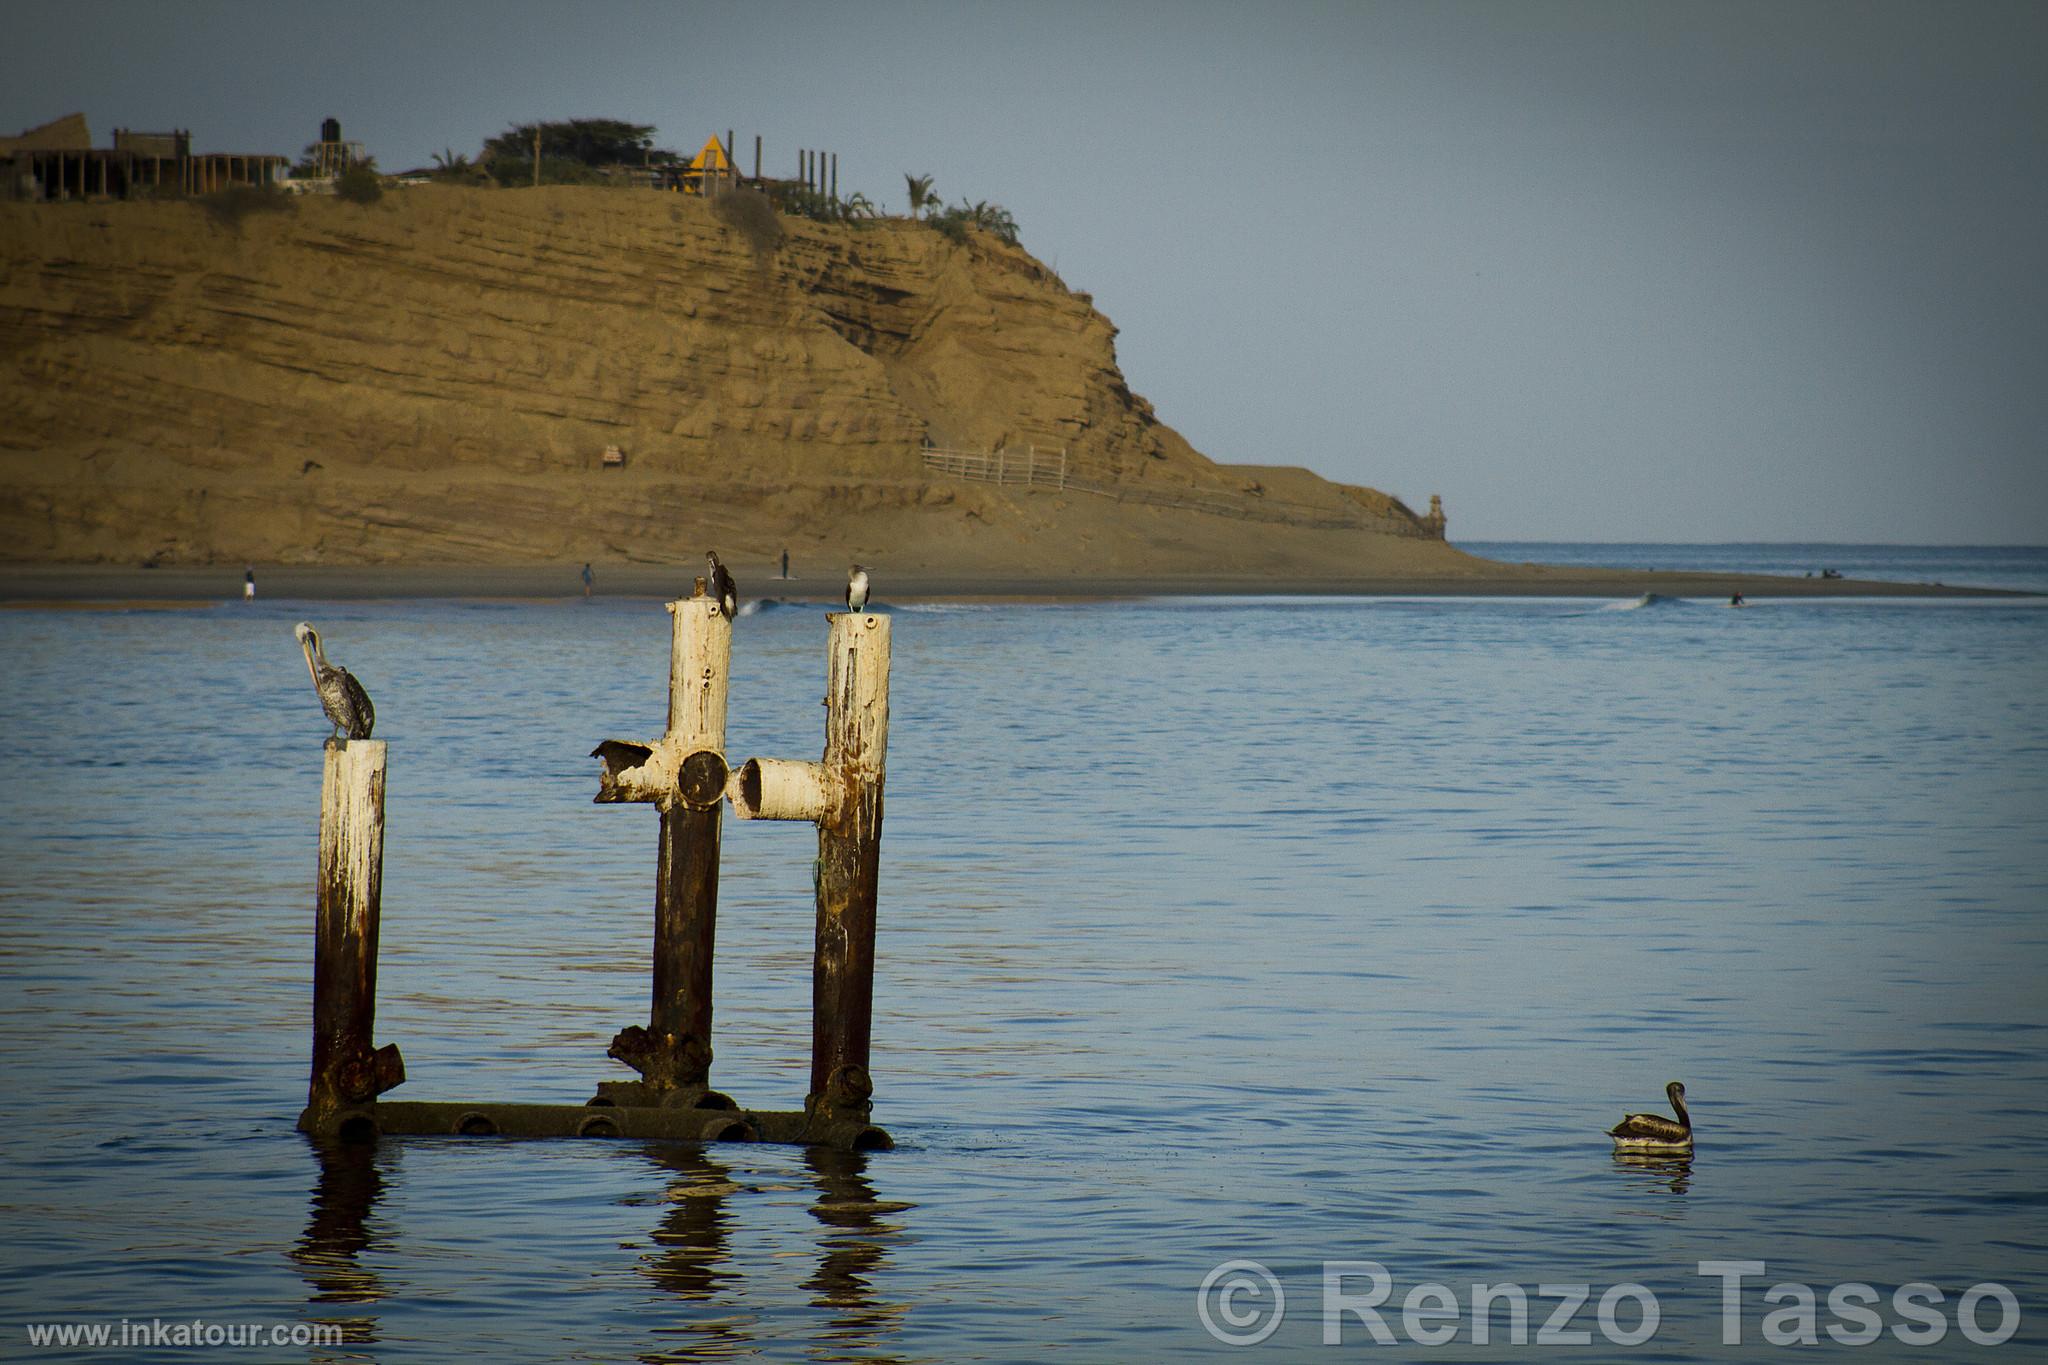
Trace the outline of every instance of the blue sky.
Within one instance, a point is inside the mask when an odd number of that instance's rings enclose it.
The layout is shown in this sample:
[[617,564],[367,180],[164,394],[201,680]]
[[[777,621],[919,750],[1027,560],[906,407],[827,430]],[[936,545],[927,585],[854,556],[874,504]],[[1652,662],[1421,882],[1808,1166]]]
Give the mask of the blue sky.
[[686,150],[731,127],[748,162],[758,132],[770,171],[793,172],[798,147],[837,151],[840,183],[900,212],[905,172],[932,174],[941,195],[1007,205],[1028,246],[1116,322],[1125,375],[1201,451],[1222,461],[1291,464],[1449,507],[1453,538],[1963,541],[2048,543],[2048,5],[1974,2],[1479,3],[695,4],[128,3],[12,1],[0,131],[83,110],[102,145],[113,127],[189,127],[202,150],[297,152],[330,113],[389,170],[424,163],[528,119],[607,115],[656,124],[662,144]]

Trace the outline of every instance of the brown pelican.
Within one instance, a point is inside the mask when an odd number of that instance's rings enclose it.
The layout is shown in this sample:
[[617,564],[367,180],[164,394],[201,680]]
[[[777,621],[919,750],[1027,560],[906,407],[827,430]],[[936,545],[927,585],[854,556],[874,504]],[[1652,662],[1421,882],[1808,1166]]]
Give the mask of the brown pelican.
[[707,552],[708,584],[712,597],[719,602],[720,608],[728,620],[736,619],[738,603],[736,585],[733,577],[719,559],[715,552]]
[[846,605],[850,611],[861,612],[865,610],[869,597],[870,584],[868,575],[865,569],[856,563],[851,566],[848,581],[846,597]]
[[1629,1114],[1609,1132],[1618,1151],[1651,1155],[1678,1155],[1691,1153],[1693,1149],[1693,1133],[1689,1114],[1684,1101],[1685,1089],[1680,1081],[1671,1081],[1665,1089],[1677,1117],[1676,1121],[1654,1114]]
[[374,708],[364,688],[348,670],[328,663],[319,635],[309,623],[300,622],[295,629],[325,714],[336,730],[328,742],[370,739],[375,719]]

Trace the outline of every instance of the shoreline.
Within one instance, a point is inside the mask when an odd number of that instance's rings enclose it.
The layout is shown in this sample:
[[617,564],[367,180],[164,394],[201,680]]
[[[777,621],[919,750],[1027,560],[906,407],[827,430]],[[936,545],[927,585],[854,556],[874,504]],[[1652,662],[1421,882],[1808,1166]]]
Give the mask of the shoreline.
[[[2026,590],[1858,579],[1793,578],[1769,575],[1503,565],[1498,573],[1435,575],[1280,576],[1200,574],[1040,577],[938,570],[877,574],[882,601],[1003,599],[1048,601],[1187,596],[1583,597],[1627,599],[1651,593],[1675,597],[1726,598],[1737,591],[1750,598],[1870,597],[2033,598],[2043,595]],[[427,598],[568,600],[581,597],[580,565],[424,565],[255,565],[259,599],[327,601]],[[143,607],[241,600],[241,570],[234,566],[0,565],[0,606]],[[695,565],[639,565],[598,569],[594,597],[667,599],[691,591]],[[769,567],[734,564],[744,597],[796,601],[838,601],[844,582],[832,576],[778,578]]]

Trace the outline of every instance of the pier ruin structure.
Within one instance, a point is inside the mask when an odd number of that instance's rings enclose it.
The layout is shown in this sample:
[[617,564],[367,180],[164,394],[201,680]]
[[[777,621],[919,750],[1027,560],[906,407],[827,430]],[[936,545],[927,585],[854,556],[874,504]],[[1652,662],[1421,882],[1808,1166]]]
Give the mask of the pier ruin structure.
[[[596,802],[653,805],[660,817],[655,883],[651,1006],[648,1024],[621,1028],[607,1052],[639,1073],[639,1080],[600,1082],[584,1105],[380,1100],[405,1079],[398,1048],[373,1043],[387,747],[383,741],[355,741],[326,748],[315,942],[314,1040],[308,1103],[298,1127],[317,1136],[409,1135],[639,1137],[780,1142],[854,1149],[887,1148],[891,1137],[871,1122],[870,1044],[880,843],[888,720],[891,618],[871,612],[828,613],[827,724],[822,761],[755,758],[733,768],[724,754],[732,623],[699,578],[693,596],[667,604],[672,620],[669,705],[666,732],[651,741],[606,739],[592,752],[601,764]],[[723,807],[729,801],[742,819],[805,820],[818,825],[813,983],[813,1051],[809,1090],[801,1111],[747,1110],[710,1084],[713,966]]]

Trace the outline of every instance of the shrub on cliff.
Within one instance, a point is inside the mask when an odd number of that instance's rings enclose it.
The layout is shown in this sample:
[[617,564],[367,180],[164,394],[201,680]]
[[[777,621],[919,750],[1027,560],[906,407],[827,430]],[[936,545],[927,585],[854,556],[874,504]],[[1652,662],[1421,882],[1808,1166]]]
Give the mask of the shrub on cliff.
[[1019,239],[1019,230],[1012,214],[1001,206],[983,201],[970,205],[963,201],[958,205],[932,212],[924,221],[954,242],[965,244],[969,228],[988,231],[1007,244],[1017,246]]
[[367,205],[379,200],[383,192],[381,180],[372,162],[366,160],[352,163],[336,177],[335,194],[348,202]]
[[775,206],[766,195],[752,189],[738,188],[714,197],[712,204],[714,215],[726,226],[740,234],[758,257],[771,257],[784,241],[784,232]]
[[856,192],[846,199],[839,199],[827,192],[805,187],[778,186],[769,190],[769,197],[776,210],[782,214],[832,224],[856,224],[879,217],[879,211],[863,193]]
[[434,166],[431,172],[432,178],[439,183],[469,186],[490,185],[490,177],[482,166],[472,162],[466,155],[455,153],[450,149],[446,149],[441,153],[433,154]]
[[238,232],[244,220],[254,213],[288,211],[295,207],[290,197],[278,190],[248,185],[231,185],[225,189],[199,198],[199,205],[217,225]]

